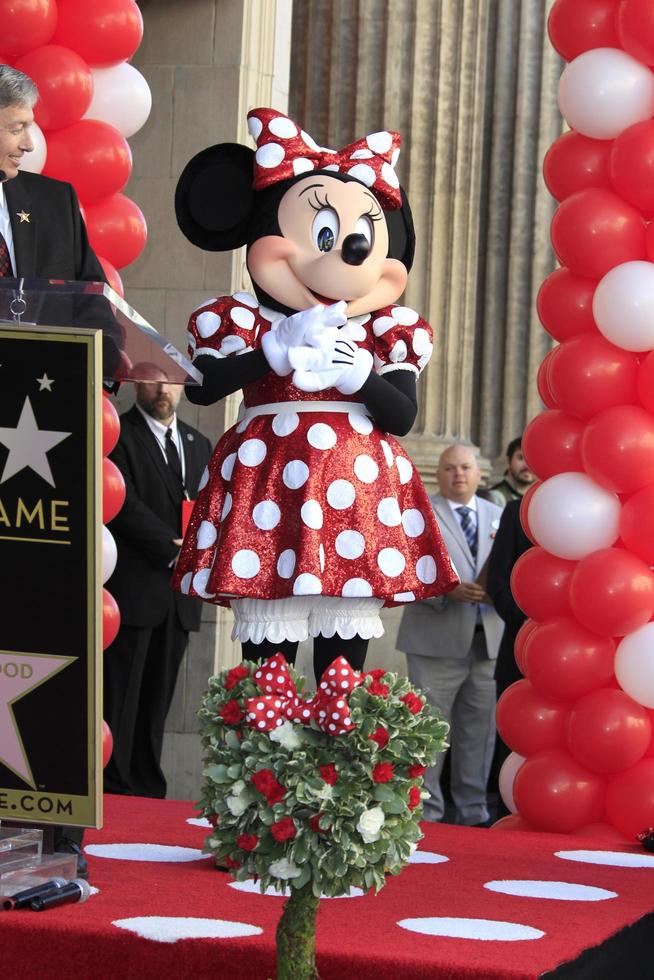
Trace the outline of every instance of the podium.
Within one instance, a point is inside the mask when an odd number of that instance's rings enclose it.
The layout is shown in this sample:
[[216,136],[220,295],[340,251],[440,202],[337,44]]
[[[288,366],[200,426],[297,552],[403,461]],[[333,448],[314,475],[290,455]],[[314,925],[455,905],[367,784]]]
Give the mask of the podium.
[[0,821],[94,827],[102,826],[102,621],[103,543],[108,533],[102,524],[102,390],[103,382],[147,381],[154,365],[173,383],[201,382],[191,363],[106,284],[0,278]]

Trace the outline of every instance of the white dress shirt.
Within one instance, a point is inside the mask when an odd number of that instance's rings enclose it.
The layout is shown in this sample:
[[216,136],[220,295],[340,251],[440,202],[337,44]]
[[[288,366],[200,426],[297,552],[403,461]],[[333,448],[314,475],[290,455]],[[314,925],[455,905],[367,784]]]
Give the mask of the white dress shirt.
[[179,455],[182,471],[182,479],[185,486],[186,480],[186,471],[184,451],[177,423],[176,413],[168,427],[152,417],[142,409],[138,403],[135,403],[137,408],[142,415],[156,439],[165,461],[167,464],[166,447],[166,432],[169,427],[172,431],[172,439],[177,449]]

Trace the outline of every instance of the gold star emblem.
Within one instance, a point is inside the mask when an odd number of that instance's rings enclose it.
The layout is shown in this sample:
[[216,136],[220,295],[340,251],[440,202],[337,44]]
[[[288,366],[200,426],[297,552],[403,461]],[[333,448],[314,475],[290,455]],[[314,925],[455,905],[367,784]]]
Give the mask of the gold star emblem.
[[16,212],[18,218],[19,218],[21,223],[30,223],[30,214],[24,211]]

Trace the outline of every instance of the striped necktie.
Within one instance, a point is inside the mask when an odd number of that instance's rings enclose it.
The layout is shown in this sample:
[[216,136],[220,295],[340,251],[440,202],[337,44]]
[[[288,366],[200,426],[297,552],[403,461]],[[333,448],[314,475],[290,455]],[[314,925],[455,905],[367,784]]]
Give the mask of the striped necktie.
[[466,506],[462,506],[457,509],[457,514],[459,518],[460,524],[472,554],[476,560],[477,555],[477,529],[472,517],[472,509]]
[[11,259],[7,244],[1,233],[0,234],[0,278],[7,277],[13,277],[14,273],[12,268]]

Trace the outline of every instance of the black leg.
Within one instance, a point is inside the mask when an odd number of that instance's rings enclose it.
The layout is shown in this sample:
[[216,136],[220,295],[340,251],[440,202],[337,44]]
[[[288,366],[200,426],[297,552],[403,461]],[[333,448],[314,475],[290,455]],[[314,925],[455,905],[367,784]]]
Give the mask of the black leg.
[[287,640],[275,643],[265,639],[262,643],[256,644],[252,641],[244,641],[242,644],[243,658],[252,661],[257,661],[269,658],[275,654],[281,652],[289,664],[294,664],[296,657],[298,645],[297,641],[293,642]]
[[325,669],[339,656],[344,656],[354,670],[362,670],[364,665],[369,641],[358,636],[345,640],[336,634],[332,637],[317,636],[314,640],[313,650],[314,672],[317,684]]

